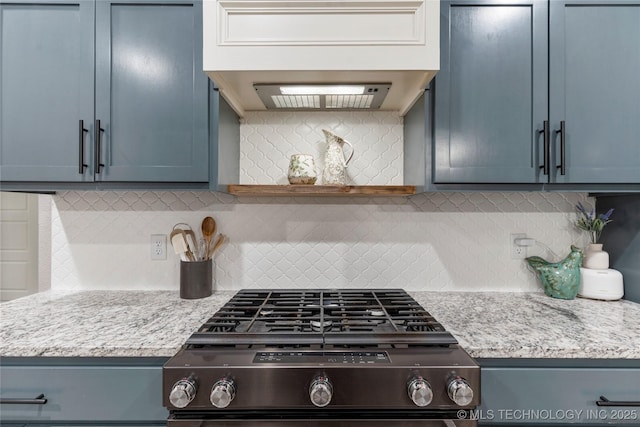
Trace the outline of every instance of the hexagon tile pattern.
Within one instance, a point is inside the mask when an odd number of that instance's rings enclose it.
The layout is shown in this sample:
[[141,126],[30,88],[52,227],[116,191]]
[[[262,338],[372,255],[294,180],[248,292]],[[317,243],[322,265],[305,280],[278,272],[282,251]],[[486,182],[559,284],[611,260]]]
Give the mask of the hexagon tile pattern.
[[150,261],[150,234],[169,234],[175,223],[186,222],[197,230],[203,217],[210,214],[216,219],[219,231],[231,238],[217,253],[215,260],[215,287],[220,290],[251,288],[401,287],[410,290],[541,291],[536,278],[523,261],[510,259],[509,233],[524,233],[542,243],[529,249],[529,254],[555,259],[568,253],[570,244],[587,245],[586,237],[571,225],[575,219],[574,206],[579,201],[593,206],[593,202],[584,193],[425,193],[406,198],[370,199],[353,198],[327,199],[288,198],[239,200],[227,194],[207,192],[174,192],[128,191],[83,192],[70,191],[54,194],[51,210],[52,230],[52,288],[57,289],[179,289],[179,260],[169,246],[167,261]]
[[[330,130],[353,145],[354,155],[347,168],[347,184],[356,185],[403,185],[403,119],[396,114],[388,112],[340,112],[248,112],[242,120],[240,128],[240,184],[288,184],[287,173],[291,155],[296,153],[313,155],[319,184],[323,173],[326,143],[322,129]],[[345,156],[349,155],[350,149],[345,146]]]

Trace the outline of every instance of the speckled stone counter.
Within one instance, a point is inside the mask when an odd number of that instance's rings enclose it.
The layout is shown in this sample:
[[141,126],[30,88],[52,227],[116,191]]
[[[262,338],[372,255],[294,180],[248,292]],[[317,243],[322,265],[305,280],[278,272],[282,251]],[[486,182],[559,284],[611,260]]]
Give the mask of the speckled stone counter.
[[[0,304],[0,356],[172,356],[195,330],[235,293],[221,292],[207,298],[195,300],[181,300],[178,291],[105,291],[59,292],[49,291],[6,303]],[[484,358],[585,358],[640,359],[640,304],[624,301],[609,302],[578,299],[569,301],[557,300],[538,293],[489,293],[409,292],[413,297],[450,331],[473,357]]]
[[179,299],[179,291],[98,291],[70,292],[48,291],[0,304],[0,356],[151,356],[172,356],[190,335],[235,293],[217,293],[207,298],[192,300]]
[[627,301],[599,301],[587,299],[561,300],[552,298],[540,293],[485,293],[465,292],[455,293],[410,293],[422,305],[448,330],[453,334],[468,353],[477,358],[543,358],[640,359],[640,304]]

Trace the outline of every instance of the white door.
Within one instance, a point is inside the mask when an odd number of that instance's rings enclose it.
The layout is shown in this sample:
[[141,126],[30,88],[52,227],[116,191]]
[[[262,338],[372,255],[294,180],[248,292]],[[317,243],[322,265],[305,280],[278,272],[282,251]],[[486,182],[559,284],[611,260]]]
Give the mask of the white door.
[[0,192],[0,301],[5,301],[28,295],[37,292],[38,288],[38,196],[31,194]]

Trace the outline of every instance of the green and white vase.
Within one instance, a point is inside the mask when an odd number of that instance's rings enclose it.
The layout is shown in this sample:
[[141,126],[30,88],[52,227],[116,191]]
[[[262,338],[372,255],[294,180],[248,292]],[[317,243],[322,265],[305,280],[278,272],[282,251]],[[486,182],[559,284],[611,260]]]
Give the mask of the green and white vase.
[[317,177],[313,156],[306,154],[295,154],[291,156],[288,172],[288,179],[290,184],[302,184],[311,185],[315,184]]

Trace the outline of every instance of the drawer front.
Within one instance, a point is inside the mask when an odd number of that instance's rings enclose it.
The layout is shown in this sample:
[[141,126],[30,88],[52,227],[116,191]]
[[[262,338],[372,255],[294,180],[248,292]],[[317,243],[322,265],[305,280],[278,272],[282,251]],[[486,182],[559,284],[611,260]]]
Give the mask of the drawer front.
[[0,407],[0,419],[2,423],[15,421],[38,422],[72,421],[77,422],[90,421],[94,424],[101,421],[154,421],[160,423],[166,422],[168,412],[162,405],[162,366],[107,367],[95,366],[88,367],[68,366],[3,366],[0,370],[1,381],[0,398],[11,398],[32,399],[42,393],[47,400],[46,404],[19,404],[3,403]]
[[591,424],[640,425],[640,406],[627,406],[611,407],[597,406],[596,402],[603,396],[612,401],[640,402],[640,369],[626,368],[490,368],[483,367],[481,372],[482,402],[478,413],[481,425],[558,424]]

